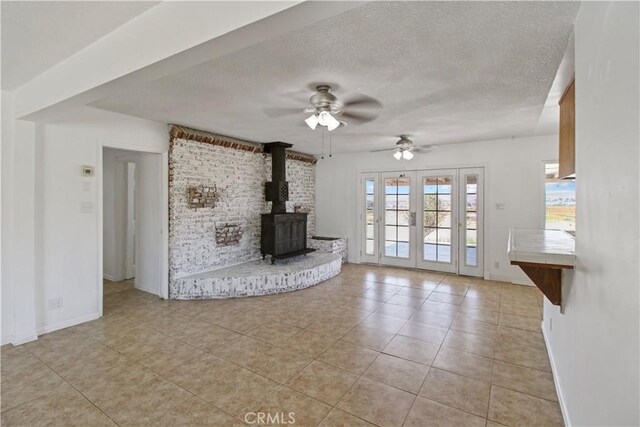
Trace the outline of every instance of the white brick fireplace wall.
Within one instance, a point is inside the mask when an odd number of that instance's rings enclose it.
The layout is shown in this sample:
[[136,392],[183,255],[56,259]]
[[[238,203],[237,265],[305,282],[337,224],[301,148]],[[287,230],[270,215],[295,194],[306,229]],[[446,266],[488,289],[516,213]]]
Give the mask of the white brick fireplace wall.
[[[264,201],[264,183],[270,180],[271,168],[271,156],[263,154],[260,145],[240,142],[227,147],[205,141],[201,142],[172,136],[169,160],[169,261],[170,282],[190,274],[222,268],[260,258],[260,214],[269,212],[271,204]],[[293,212],[295,205],[299,205],[309,213],[307,231],[310,237],[315,231],[315,163],[287,158],[287,178],[290,188],[290,199],[287,203],[287,211]],[[216,207],[193,209],[188,206],[187,187],[200,186],[216,186],[221,195]],[[216,243],[216,226],[227,224],[239,224],[244,232],[238,245],[223,246]]]

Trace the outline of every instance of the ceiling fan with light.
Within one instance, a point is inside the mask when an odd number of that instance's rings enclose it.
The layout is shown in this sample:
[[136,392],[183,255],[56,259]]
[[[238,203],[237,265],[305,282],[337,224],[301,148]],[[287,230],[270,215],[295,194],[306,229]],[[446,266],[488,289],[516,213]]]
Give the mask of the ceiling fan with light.
[[332,92],[332,86],[327,84],[320,84],[315,87],[316,92],[309,99],[309,106],[301,111],[299,108],[292,108],[264,109],[265,113],[271,117],[278,117],[301,112],[313,114],[304,121],[311,129],[315,130],[318,125],[325,127],[330,131],[334,130],[341,126],[346,126],[347,122],[342,119],[347,119],[352,123],[365,123],[373,120],[377,118],[377,114],[369,113],[355,110],[374,108],[381,108],[382,104],[377,100],[371,97],[364,95],[359,95],[344,101],[340,101]]
[[399,139],[396,143],[396,147],[394,148],[377,150],[370,151],[375,152],[396,151],[393,155],[395,159],[400,160],[400,159],[411,160],[414,156],[413,152],[424,152],[431,151],[440,147],[436,145],[419,145],[421,146],[414,145],[413,141],[409,139],[409,135],[399,135]]

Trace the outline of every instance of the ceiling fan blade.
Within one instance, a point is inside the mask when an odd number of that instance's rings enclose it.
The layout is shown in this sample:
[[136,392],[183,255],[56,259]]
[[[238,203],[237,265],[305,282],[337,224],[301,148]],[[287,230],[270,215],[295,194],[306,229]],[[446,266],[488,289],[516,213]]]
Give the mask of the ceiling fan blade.
[[395,148],[385,149],[373,150],[369,151],[372,153],[381,152],[393,151],[397,151],[397,147]]
[[436,145],[420,145],[418,146],[413,146],[414,151],[420,151],[425,152],[434,150],[440,147]]
[[288,115],[304,113],[306,110],[299,108],[264,108],[263,110],[265,114],[269,117],[273,117],[274,118],[286,116]]
[[344,118],[349,120],[349,122],[354,123],[366,123],[371,121],[377,118],[379,116],[376,114],[354,113],[344,111],[340,114],[340,118]]
[[376,99],[366,95],[360,94],[355,96],[348,99],[344,101],[343,106],[345,109],[350,108],[382,108],[382,104]]

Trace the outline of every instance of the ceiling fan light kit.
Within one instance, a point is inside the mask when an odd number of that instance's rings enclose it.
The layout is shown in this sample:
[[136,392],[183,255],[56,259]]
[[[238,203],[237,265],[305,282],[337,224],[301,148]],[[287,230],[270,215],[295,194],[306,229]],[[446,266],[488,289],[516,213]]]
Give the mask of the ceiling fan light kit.
[[305,121],[309,127],[313,130],[315,130],[315,129],[319,123],[319,121],[318,117],[314,114],[305,120]]

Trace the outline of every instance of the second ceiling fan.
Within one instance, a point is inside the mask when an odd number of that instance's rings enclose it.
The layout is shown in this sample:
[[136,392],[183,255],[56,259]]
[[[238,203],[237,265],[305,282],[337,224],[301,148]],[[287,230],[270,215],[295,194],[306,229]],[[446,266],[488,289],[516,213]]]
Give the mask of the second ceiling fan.
[[393,156],[398,160],[403,159],[407,160],[411,160],[414,156],[413,152],[424,152],[431,151],[440,147],[436,145],[415,145],[408,135],[399,135],[399,139],[396,143],[396,147],[394,148],[375,150],[371,151],[372,153],[375,152],[396,151]]

